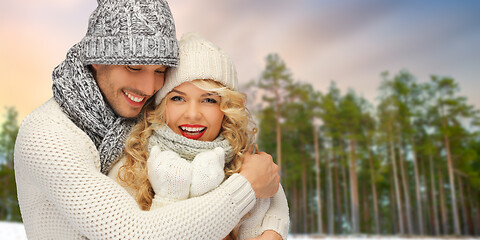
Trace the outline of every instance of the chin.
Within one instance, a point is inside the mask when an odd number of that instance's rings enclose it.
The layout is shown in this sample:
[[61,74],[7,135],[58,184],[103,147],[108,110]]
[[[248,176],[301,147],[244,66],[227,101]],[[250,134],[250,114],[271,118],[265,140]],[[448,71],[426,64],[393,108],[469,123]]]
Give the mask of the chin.
[[133,119],[137,118],[141,111],[134,111],[136,112],[130,111],[122,111],[124,112],[119,111],[115,111],[115,113],[119,116],[124,117],[122,118]]

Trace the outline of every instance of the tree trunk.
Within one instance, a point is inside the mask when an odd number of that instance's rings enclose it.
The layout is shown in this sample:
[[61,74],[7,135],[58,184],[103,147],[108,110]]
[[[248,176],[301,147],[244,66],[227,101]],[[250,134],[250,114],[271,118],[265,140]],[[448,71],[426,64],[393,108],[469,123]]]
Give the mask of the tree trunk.
[[338,228],[338,234],[342,234],[343,232],[343,224],[342,213],[341,192],[339,175],[338,170],[339,172],[339,163],[337,159],[337,156],[335,150],[334,143],[332,140],[332,155],[334,171],[334,175],[335,195],[335,200],[336,204],[337,214],[335,215],[337,220],[336,220]]
[[467,185],[467,189],[469,204],[471,210],[469,211],[470,217],[469,222],[472,230],[471,235],[472,233],[475,237],[476,236],[480,235],[480,231],[477,231],[480,229],[476,229],[480,226],[479,225],[476,220],[476,215],[474,214],[480,210],[474,205],[474,202],[471,190],[471,186],[469,185]]
[[[430,195],[430,189],[427,182],[426,177],[427,173],[426,172],[426,167],[427,161],[424,160],[420,158],[418,158],[419,173],[420,179],[420,184],[423,188],[424,190],[421,194],[421,199],[423,211],[424,229],[424,235],[432,235],[433,230],[432,232],[433,226],[432,227],[433,219],[431,211],[429,207],[430,205],[427,200]],[[423,154],[420,156],[424,156]]]
[[[9,193],[8,195],[9,183],[8,179],[9,180],[7,176],[4,176],[2,180],[3,186],[3,196],[0,195],[0,200],[1,200],[3,204],[2,205],[4,206],[0,206],[0,219],[3,220],[7,219],[8,213],[8,199]],[[0,170],[2,170],[2,166],[0,164]]]
[[276,119],[276,139],[277,147],[276,151],[277,155],[277,163],[279,167],[279,170],[281,176],[282,174],[282,156],[281,151],[282,153],[281,133],[281,125],[280,118],[281,120],[280,108],[280,104],[279,89],[275,87],[275,99],[276,109],[275,113]]
[[293,219],[291,220],[292,224],[292,232],[295,233],[300,233],[301,220],[300,213],[301,215],[300,207],[301,206],[299,206],[301,202],[298,195],[298,190],[296,185],[294,184],[292,187],[292,192],[293,198],[291,199],[294,199],[292,203],[293,208],[290,212],[292,213]]
[[424,235],[423,216],[423,212],[421,195],[420,190],[420,183],[418,169],[418,162],[416,153],[415,148],[415,144],[413,136],[413,134],[410,139],[411,143],[413,160],[414,169],[415,181],[415,185],[417,204],[417,214],[418,220],[419,232],[417,232],[421,235]]
[[395,192],[394,176],[392,168],[389,168],[390,184],[390,208],[389,208],[391,215],[390,213],[392,225],[392,234],[396,234],[400,232],[400,230],[399,225],[400,221],[398,221],[399,217],[398,215],[398,211],[396,211],[397,202],[396,191]]
[[[475,210],[474,217],[473,215],[474,223],[474,231],[476,236],[480,236],[480,201],[475,201],[480,195],[474,191],[471,195],[471,201],[473,197],[473,200],[472,205],[474,206]],[[470,187],[469,188],[470,190]]]
[[401,139],[401,133],[400,129],[398,129],[397,138],[398,151],[399,161],[400,170],[402,183],[404,194],[404,200],[407,224],[407,228],[408,234],[412,235],[413,233],[413,229],[411,213],[411,206],[410,201],[409,186],[406,175],[404,167],[403,153],[402,148],[403,150],[403,145]]
[[[480,234],[480,203],[479,203],[480,201],[476,201],[476,224],[475,229],[477,229],[476,232],[477,232],[477,236],[479,236]],[[480,194],[477,193],[477,197],[480,197]]]
[[443,175],[441,170],[438,166],[439,189],[440,201],[440,209],[442,225],[443,234],[446,235],[449,233],[448,225],[448,221],[446,211],[446,206],[445,201],[444,190]]
[[360,232],[359,223],[359,211],[358,188],[357,168],[356,149],[356,144],[354,140],[351,139],[349,140],[350,156],[349,172],[350,180],[351,205],[352,209],[352,223],[353,227],[352,229],[354,234],[356,234]]
[[335,215],[334,210],[333,191],[332,181],[331,170],[330,160],[327,156],[326,161],[326,166],[325,166],[327,178],[327,204],[328,224],[328,233],[332,235],[335,234]]
[[461,177],[458,173],[457,176],[457,180],[459,191],[460,203],[462,215],[463,222],[462,227],[463,225],[463,233],[464,235],[468,235],[470,231],[469,230],[468,218],[467,215],[466,204],[464,196],[463,186],[462,182]]
[[[344,221],[347,225],[351,226],[350,219],[350,214],[349,199],[348,195],[349,181],[348,176],[346,170],[348,163],[342,156],[340,167],[341,165],[341,169],[343,184],[343,197],[344,203],[345,217]],[[340,148],[343,153],[345,149],[343,145],[343,140],[340,140]]]
[[[318,144],[318,138],[317,129],[314,123],[313,126],[313,137],[314,143],[315,165],[316,180],[317,196],[317,219],[318,217],[317,225],[318,233],[323,234],[322,210],[321,191],[321,183],[320,164],[320,160]],[[328,159],[328,155],[326,158]]]
[[375,170],[373,162],[373,156],[372,151],[370,147],[370,143],[368,143],[369,164],[370,170],[371,186],[373,202],[374,216],[375,228],[375,232],[376,234],[380,234],[379,217],[378,205],[377,200],[376,184],[375,175]]
[[[476,223],[477,235],[480,235],[480,201],[476,201]],[[480,197],[480,194],[477,193],[476,196],[479,197]]]
[[[314,182],[314,176],[310,175],[312,174],[307,174],[307,191],[306,189],[307,194],[307,198],[306,203],[307,201],[308,223],[308,233],[314,232],[317,228],[318,224],[315,220],[317,220],[315,212],[310,210],[311,209],[309,203],[308,205],[309,199],[313,199],[314,197],[312,193],[314,188],[312,187],[309,188],[308,186],[314,186],[313,180]],[[308,170],[307,173],[309,172]]]
[[395,153],[393,137],[393,133],[391,125],[391,123],[389,123],[388,128],[389,144],[392,163],[393,173],[393,177],[395,189],[396,201],[397,202],[398,220],[400,234],[404,234],[403,215],[402,209],[400,192],[398,180],[398,175],[396,165]]
[[304,233],[307,233],[308,231],[308,221],[307,217],[308,209],[307,211],[308,206],[307,201],[308,200],[307,193],[307,181],[306,176],[307,178],[307,173],[305,163],[306,162],[302,161],[302,175],[301,179],[302,183],[302,201],[303,209],[302,207],[303,213],[303,221],[302,226],[303,224],[303,229]]
[[[449,139],[447,134],[446,131],[443,135],[444,139],[445,150],[447,159],[448,173],[450,188],[452,207],[454,226],[454,232],[457,236],[461,234],[458,215],[457,204],[455,189],[453,167],[451,156]],[[445,132],[447,129],[447,124],[444,113],[443,108],[442,106],[440,109],[441,110],[442,120],[442,125]]]
[[369,221],[371,218],[371,212],[369,204],[370,202],[369,200],[368,185],[364,184],[361,184],[360,187],[362,193],[363,194],[359,196],[359,201],[362,206],[361,210],[362,212],[362,221],[359,228],[361,233],[371,233],[373,229],[372,230],[371,225]]
[[430,176],[431,182],[431,194],[432,192],[431,198],[433,205],[433,223],[435,235],[439,235],[440,234],[439,225],[439,221],[438,223],[439,218],[438,214],[437,199],[436,194],[435,179],[433,157],[431,153],[429,153]]

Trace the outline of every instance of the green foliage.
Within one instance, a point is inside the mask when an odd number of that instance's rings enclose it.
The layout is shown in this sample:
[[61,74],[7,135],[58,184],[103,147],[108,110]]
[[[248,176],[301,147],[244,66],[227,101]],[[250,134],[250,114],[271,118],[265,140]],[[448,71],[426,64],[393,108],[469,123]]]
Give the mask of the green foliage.
[[[455,173],[461,178],[465,186],[471,188],[471,199],[467,201],[480,202],[480,137],[476,131],[480,125],[478,111],[466,103],[467,98],[457,95],[459,87],[453,78],[441,78],[433,76],[431,82],[419,84],[412,74],[404,70],[391,77],[387,71],[381,74],[383,80],[379,88],[379,103],[375,108],[366,100],[351,90],[343,94],[333,81],[325,94],[315,90],[312,85],[292,80],[288,69],[278,55],[270,54],[267,58],[267,64],[260,80],[249,85],[260,89],[264,107],[258,110],[259,129],[258,142],[261,149],[274,155],[277,147],[275,121],[281,116],[283,172],[282,179],[291,210],[292,232],[318,231],[315,221],[318,208],[316,191],[320,191],[323,225],[333,226],[333,233],[347,233],[352,231],[352,190],[358,191],[360,231],[364,233],[375,233],[374,210],[371,180],[376,189],[378,209],[380,218],[379,227],[382,234],[399,233],[397,205],[398,200],[405,215],[404,189],[409,191],[411,206],[413,233],[419,233],[416,203],[413,157],[416,156],[420,188],[425,234],[433,234],[432,193],[435,197],[437,212],[443,207],[448,215],[452,211],[446,162],[445,157],[444,134],[448,134]],[[393,140],[393,148],[398,164],[404,164],[406,182],[399,181],[401,199],[396,199],[389,141],[389,135]],[[320,179],[316,178],[313,131],[317,131],[320,154]],[[443,179],[442,187],[444,199],[440,201],[439,172]],[[351,188],[352,177],[358,179],[358,188]],[[348,171],[351,164],[356,164],[353,174]],[[447,227],[443,232],[451,235],[453,229]],[[334,219],[327,215],[334,210]],[[314,121],[321,122],[320,126],[315,127]],[[320,189],[316,189],[316,183],[320,180]],[[334,187],[334,191],[327,190],[330,185]],[[471,205],[478,211],[480,206]],[[400,153],[404,162],[399,162]],[[465,126],[469,120],[472,124]]]
[[18,128],[17,118],[18,114],[14,107],[6,108],[5,120],[1,126],[0,133],[0,154],[5,160],[4,162],[0,162],[0,177],[2,186],[0,192],[0,220],[17,221],[21,221],[21,217],[17,199],[15,178],[13,165],[14,147],[19,127]]

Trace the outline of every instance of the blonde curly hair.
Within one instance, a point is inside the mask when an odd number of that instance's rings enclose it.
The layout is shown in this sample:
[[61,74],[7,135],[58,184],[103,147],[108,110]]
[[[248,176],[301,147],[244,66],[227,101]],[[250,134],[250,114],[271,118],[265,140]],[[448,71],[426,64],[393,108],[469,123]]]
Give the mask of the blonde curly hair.
[[[154,130],[166,124],[165,114],[166,104],[166,96],[159,105],[154,106],[153,101],[147,104],[145,107],[141,121],[134,126],[131,133],[127,139],[124,152],[125,158],[124,165],[119,168],[118,177],[122,184],[134,190],[136,199],[142,210],[149,210],[155,193],[148,179],[147,160],[149,156],[148,147],[148,139],[153,134]],[[233,160],[225,166],[225,174],[228,176],[240,171],[243,153],[253,146],[254,139],[257,129],[253,121],[250,113],[246,107],[246,94],[232,90],[217,82],[209,79],[198,79],[191,82],[196,86],[205,91],[216,93],[221,97],[220,104],[220,110],[224,113],[224,117],[220,133],[229,141],[235,154]]]

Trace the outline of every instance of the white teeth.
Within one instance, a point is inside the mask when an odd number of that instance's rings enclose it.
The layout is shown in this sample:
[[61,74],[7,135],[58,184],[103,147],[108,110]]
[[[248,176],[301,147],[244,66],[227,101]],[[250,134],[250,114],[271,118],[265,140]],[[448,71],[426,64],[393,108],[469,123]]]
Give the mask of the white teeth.
[[182,126],[180,127],[183,131],[192,132],[199,132],[205,129],[207,127],[186,127]]
[[124,91],[124,94],[131,100],[138,103],[143,101],[144,99],[144,97],[136,97]]

